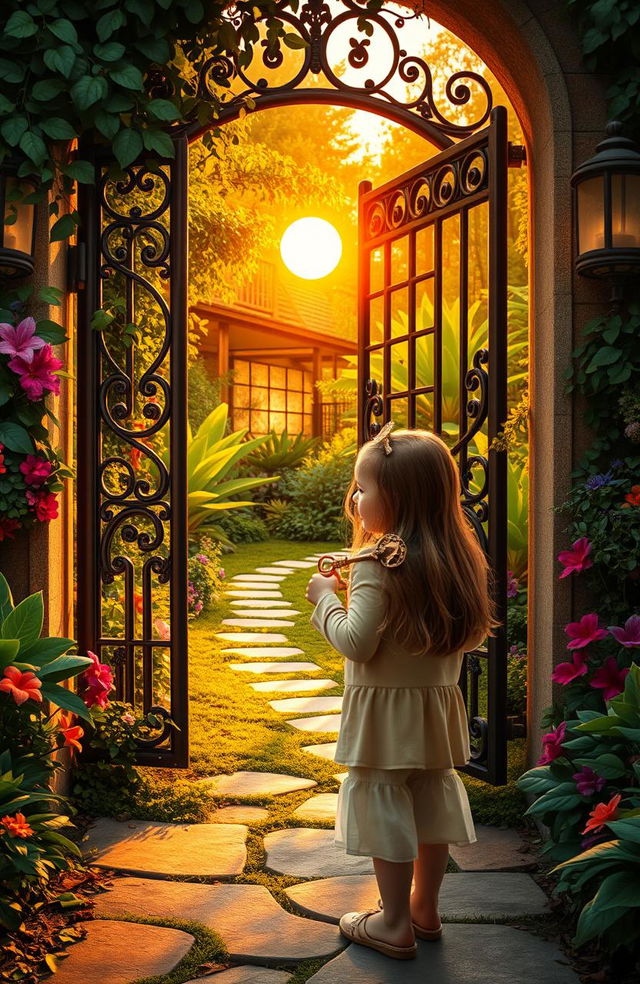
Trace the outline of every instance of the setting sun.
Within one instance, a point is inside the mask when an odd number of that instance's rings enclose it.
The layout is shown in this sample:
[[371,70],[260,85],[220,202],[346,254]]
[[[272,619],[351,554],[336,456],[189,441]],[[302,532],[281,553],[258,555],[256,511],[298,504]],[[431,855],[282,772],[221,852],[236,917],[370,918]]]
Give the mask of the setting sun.
[[317,217],[305,217],[295,221],[285,231],[280,242],[280,250],[283,261],[291,272],[304,279],[319,279],[331,273],[336,267],[342,255],[342,242],[339,234],[335,227],[325,220]]

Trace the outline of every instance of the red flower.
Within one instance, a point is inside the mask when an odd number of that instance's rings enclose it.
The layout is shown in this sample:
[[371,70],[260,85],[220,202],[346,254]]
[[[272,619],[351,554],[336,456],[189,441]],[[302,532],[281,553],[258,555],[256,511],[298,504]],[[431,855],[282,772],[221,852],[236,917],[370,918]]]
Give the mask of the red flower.
[[20,376],[20,384],[30,400],[35,401],[42,398],[46,392],[52,392],[57,395],[60,390],[60,378],[52,373],[63,367],[63,362],[54,356],[51,345],[45,344],[40,350],[34,352],[31,361],[27,361],[23,356],[16,356],[9,361],[8,367]]
[[565,628],[565,632],[572,639],[567,645],[568,649],[582,648],[593,642],[606,637],[608,633],[605,629],[598,628],[598,616],[595,612],[583,616],[579,622],[568,623]]
[[21,705],[30,698],[41,703],[43,698],[40,692],[41,682],[32,671],[22,673],[17,667],[9,665],[4,670],[4,678],[0,680],[0,691],[11,693],[14,700],[17,705]]
[[542,740],[543,748],[543,752],[537,763],[539,765],[545,765],[564,754],[562,743],[565,737],[566,726],[566,722],[562,721],[558,727],[551,732],[543,736]]
[[134,592],[134,609],[137,614],[142,615],[143,611],[143,598],[141,594]]
[[568,684],[579,677],[585,675],[588,671],[588,666],[584,661],[582,652],[574,652],[572,655],[572,661],[558,664],[555,668],[552,674],[552,680],[557,683],[564,685]]
[[88,651],[87,656],[92,659],[93,664],[81,674],[81,679],[86,689],[82,696],[87,708],[96,705],[102,708],[108,707],[109,701],[107,695],[113,686],[113,673],[109,666],[101,663],[95,653]]
[[15,531],[21,527],[21,523],[16,519],[10,518],[0,518],[0,542],[6,539],[15,539]]
[[35,833],[28,823],[23,813],[17,812],[15,816],[5,815],[0,822],[6,829],[11,836],[22,838],[26,838],[31,836]]
[[41,490],[35,493],[28,490],[25,494],[28,503],[35,513],[38,520],[42,522],[49,521],[58,517],[58,502],[55,494]]
[[615,819],[618,814],[617,807],[622,798],[621,794],[617,794],[607,803],[600,803],[596,805],[590,813],[587,823],[582,833],[585,834],[593,830],[598,830],[610,821]]
[[20,463],[19,468],[23,474],[25,484],[36,486],[42,485],[50,475],[53,467],[50,461],[36,455],[28,454],[24,461]]
[[604,665],[597,670],[590,682],[591,687],[599,689],[603,689],[603,698],[605,701],[610,700],[624,690],[624,680],[629,672],[628,668],[620,669],[615,658],[616,657],[609,657]]
[[74,715],[68,714],[61,714],[59,722],[60,726],[60,733],[64,738],[64,745],[81,751],[82,747],[79,739],[84,736],[84,730],[79,726],[72,726]]
[[4,462],[5,461],[4,454],[2,453],[4,449],[4,445],[0,442],[0,474],[6,473],[7,468]]
[[625,495],[625,502],[631,505],[636,506],[640,506],[640,484],[631,486],[631,492]]
[[558,554],[558,561],[566,566],[559,577],[564,578],[573,573],[578,573],[592,566],[593,562],[588,556],[592,548],[588,538],[584,537],[573,543],[570,550],[562,551]]

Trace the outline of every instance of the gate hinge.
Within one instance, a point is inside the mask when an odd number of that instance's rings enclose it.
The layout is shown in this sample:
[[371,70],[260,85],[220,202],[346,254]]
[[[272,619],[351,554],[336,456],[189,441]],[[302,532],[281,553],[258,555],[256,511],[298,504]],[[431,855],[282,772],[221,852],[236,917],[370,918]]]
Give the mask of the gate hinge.
[[76,245],[70,245],[67,249],[67,290],[71,293],[76,293],[84,289],[86,285],[86,247],[85,243],[81,242]]
[[527,162],[526,149],[524,145],[519,145],[508,141],[508,167],[520,167]]

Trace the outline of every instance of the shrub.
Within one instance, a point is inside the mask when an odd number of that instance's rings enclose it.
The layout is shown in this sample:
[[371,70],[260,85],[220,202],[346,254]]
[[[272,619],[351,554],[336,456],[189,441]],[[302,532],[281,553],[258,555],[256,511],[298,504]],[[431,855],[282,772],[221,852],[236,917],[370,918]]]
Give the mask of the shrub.
[[188,559],[188,605],[189,613],[196,618],[202,611],[208,609],[219,593],[224,574],[223,568],[220,567],[220,545],[215,543],[208,537],[200,537],[200,548]]
[[514,645],[507,654],[507,715],[522,715],[526,710],[527,686],[527,654]]
[[223,531],[231,541],[235,544],[266,541],[270,536],[268,524],[259,516],[251,513],[245,509],[240,509],[221,513],[216,522],[216,528]]

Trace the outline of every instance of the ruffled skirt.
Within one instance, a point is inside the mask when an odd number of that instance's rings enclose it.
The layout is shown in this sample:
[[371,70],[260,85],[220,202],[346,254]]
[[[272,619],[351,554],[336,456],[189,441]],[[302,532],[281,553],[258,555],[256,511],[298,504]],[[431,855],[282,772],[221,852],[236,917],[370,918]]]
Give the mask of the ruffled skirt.
[[357,767],[351,767],[339,790],[334,843],[348,854],[375,857],[394,862],[413,861],[419,856],[418,844],[442,843],[464,845],[477,841],[466,789],[454,769],[425,770],[419,769],[402,769],[388,770]]

